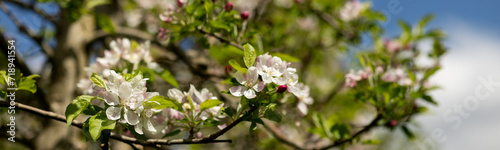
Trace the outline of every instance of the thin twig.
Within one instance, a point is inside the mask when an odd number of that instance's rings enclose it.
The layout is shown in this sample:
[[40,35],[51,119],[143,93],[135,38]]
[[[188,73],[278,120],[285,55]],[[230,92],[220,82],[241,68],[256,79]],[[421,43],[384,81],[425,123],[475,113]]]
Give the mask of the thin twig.
[[212,33],[209,33],[203,30],[198,30],[200,33],[208,35],[214,37],[219,40],[219,41],[233,46],[241,50],[244,50],[244,48],[240,45],[239,44],[232,41],[226,39],[222,37],[216,35]]
[[372,121],[371,123],[366,126],[361,130],[352,135],[350,138],[343,140],[337,141],[330,145],[320,148],[318,149],[324,150],[335,147],[343,145],[343,144],[352,142],[353,140],[361,135],[366,132],[367,132],[378,125],[378,121],[382,119],[384,117],[380,114],[378,114]]
[[[165,145],[184,144],[200,144],[217,143],[224,142],[231,143],[231,140],[215,140],[215,139],[226,132],[240,122],[241,122],[246,115],[241,117],[239,122],[234,122],[229,126],[218,132],[205,138],[189,139],[174,139],[170,140],[166,139],[149,139],[145,141],[131,137],[129,137],[114,133],[111,133],[110,138],[127,143],[139,144],[149,146]],[[16,103],[13,105],[6,101],[0,101],[0,107],[9,107],[14,106],[15,109],[22,110],[41,116],[63,122],[66,122],[66,117],[55,113],[43,110],[30,106],[19,103]],[[82,128],[84,124],[75,120],[70,124],[76,127]]]
[[263,120],[264,124],[263,124],[267,131],[271,133],[276,139],[282,143],[283,143],[294,148],[295,149],[305,149],[295,143],[289,140],[286,135],[282,132],[276,127],[272,125],[269,121],[265,120]]

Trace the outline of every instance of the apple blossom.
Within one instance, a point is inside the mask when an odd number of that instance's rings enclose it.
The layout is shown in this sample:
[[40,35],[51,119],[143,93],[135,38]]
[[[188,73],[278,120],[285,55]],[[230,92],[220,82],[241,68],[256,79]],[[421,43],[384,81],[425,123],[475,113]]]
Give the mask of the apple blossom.
[[347,1],[341,9],[340,12],[340,18],[345,21],[350,21],[359,18],[359,17],[361,13],[366,7],[362,3],[357,0],[352,0],[354,1]]
[[302,83],[298,83],[294,88],[293,93],[298,99],[297,107],[302,114],[305,115],[309,112],[308,111],[307,105],[309,105],[313,104],[314,100],[310,97],[309,92],[310,92],[310,88]]
[[[282,76],[283,74],[287,69],[288,65],[286,61],[282,61],[281,58],[275,56],[273,57],[267,53],[257,57],[256,62],[256,67],[257,73],[261,76],[264,83],[269,83],[273,82],[277,84],[278,84],[276,78]],[[288,71],[291,72],[293,71]]]
[[393,53],[395,53],[401,50],[402,46],[402,45],[399,41],[395,40],[386,40],[384,44],[388,52]]
[[265,86],[265,82],[261,81],[260,83],[258,80],[258,72],[256,68],[252,66],[252,67],[248,68],[248,70],[246,74],[240,71],[235,72],[235,77],[237,81],[241,84],[243,85],[239,86],[234,86],[230,88],[230,93],[234,96],[239,97],[244,95],[247,98],[252,99],[256,97],[257,96],[255,92],[259,92],[263,90]]

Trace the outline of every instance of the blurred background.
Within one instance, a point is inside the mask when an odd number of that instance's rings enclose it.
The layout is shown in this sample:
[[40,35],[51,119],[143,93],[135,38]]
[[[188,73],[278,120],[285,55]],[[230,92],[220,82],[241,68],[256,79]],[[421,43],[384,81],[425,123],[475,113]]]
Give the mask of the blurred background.
[[[456,0],[381,0],[377,1],[369,1],[373,9],[381,12],[386,15],[387,21],[380,24],[385,30],[384,38],[399,35],[400,30],[397,26],[397,21],[402,18],[412,24],[416,23],[422,16],[432,13],[437,17],[428,26],[443,29],[447,36],[444,43],[449,49],[448,53],[443,57],[442,64],[443,68],[431,80],[433,84],[443,87],[431,93],[439,104],[438,106],[429,106],[429,111],[424,114],[417,116],[414,122],[420,127],[416,129],[417,139],[409,141],[399,129],[394,133],[389,133],[386,129],[374,130],[370,136],[377,137],[384,139],[379,147],[373,147],[369,149],[427,149],[458,150],[481,149],[500,149],[498,138],[500,134],[500,108],[500,86],[494,86],[493,92],[486,99],[478,101],[476,109],[469,109],[462,108],[469,103],[475,103],[467,101],[467,97],[475,95],[477,87],[483,85],[482,79],[488,80],[491,76],[494,81],[500,81],[500,70],[496,68],[500,65],[500,18],[497,14],[500,14],[500,1],[490,0],[478,0],[474,1]],[[44,75],[43,70],[48,59],[36,42],[17,29],[16,25],[4,11],[0,11],[0,30],[3,35],[16,39],[17,49],[32,73]],[[54,30],[56,27],[32,12],[26,10],[12,3],[5,2],[6,6],[25,24],[35,33],[43,29]],[[49,15],[59,13],[59,7],[54,3],[45,3],[36,5]],[[431,42],[427,43],[423,42],[418,45],[424,51],[431,48]],[[55,46],[57,42],[53,39],[49,39],[47,44]],[[360,47],[371,47],[370,43],[362,42]],[[28,0],[25,3],[33,3]],[[152,29],[153,34],[156,29]]]

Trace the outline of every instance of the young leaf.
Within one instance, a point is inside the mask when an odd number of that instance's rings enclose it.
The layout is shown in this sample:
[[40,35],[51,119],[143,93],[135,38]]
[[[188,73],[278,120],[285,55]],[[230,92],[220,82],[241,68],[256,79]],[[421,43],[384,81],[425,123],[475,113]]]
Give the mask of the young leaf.
[[229,61],[229,64],[235,69],[239,71],[241,71],[245,73],[247,72],[247,69],[240,66],[240,65],[237,61],[232,59],[232,60]]
[[209,99],[211,100],[207,100],[201,103],[200,106],[200,110],[203,111],[205,110],[219,105],[223,103],[216,99]]
[[412,139],[416,138],[415,137],[413,133],[405,126],[402,126],[401,128],[407,137],[407,138]]
[[41,76],[37,75],[29,75],[31,76],[21,78],[19,84],[17,88],[19,90],[24,90],[28,91],[32,93],[36,93],[37,89],[36,82],[37,81],[32,78],[38,78]]
[[159,109],[171,108],[180,111],[182,111],[182,107],[180,103],[175,100],[171,99],[161,96],[154,96],[149,100],[144,102],[143,105],[145,109],[149,109],[151,108],[161,110]]
[[67,107],[65,113],[66,118],[68,127],[69,127],[74,119],[85,109],[86,109],[95,97],[93,96],[85,95],[81,95],[83,96],[79,96],[72,101]]
[[253,66],[254,62],[255,62],[256,58],[257,57],[256,52],[253,46],[247,43],[243,46],[244,50],[244,62],[247,68],[251,68],[249,67]]
[[284,53],[279,53],[279,52],[271,54],[280,58],[285,61],[290,62],[298,62],[301,60],[298,58]]
[[282,116],[274,110],[273,110],[270,109],[266,111],[264,115],[264,118],[274,121],[278,123],[281,122],[282,118]]
[[106,88],[106,86],[105,82],[102,77],[97,74],[98,73],[93,73],[90,78],[91,81],[96,85],[103,88]]
[[182,132],[181,131],[179,128],[178,130],[176,130],[166,133],[162,138],[170,137],[173,136],[177,135]]
[[89,132],[93,140],[96,141],[100,136],[102,131],[107,129],[111,130],[115,128],[116,122],[117,121],[109,120],[107,117],[105,113],[106,112],[100,111],[95,115],[89,118]]
[[170,71],[166,70],[165,70],[161,73],[160,77],[168,83],[175,87],[179,88],[179,85],[175,78],[171,73]]
[[95,14],[95,19],[99,27],[100,27],[106,32],[111,34],[115,34],[115,31],[113,23],[110,17],[106,15],[100,14]]

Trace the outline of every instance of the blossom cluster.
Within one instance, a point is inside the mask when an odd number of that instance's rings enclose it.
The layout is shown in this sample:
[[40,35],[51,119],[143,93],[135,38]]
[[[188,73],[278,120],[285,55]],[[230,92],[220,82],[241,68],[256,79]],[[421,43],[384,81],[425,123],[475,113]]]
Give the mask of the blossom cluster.
[[126,123],[135,127],[135,131],[139,134],[143,134],[142,128],[144,128],[151,132],[157,132],[153,124],[150,119],[154,113],[160,112],[162,110],[150,109],[146,109],[143,105],[144,102],[160,94],[157,92],[147,92],[146,83],[147,78],[144,79],[140,74],[128,80],[128,81],[121,75],[112,70],[108,72],[110,74],[107,81],[105,79],[105,87],[94,86],[93,90],[95,95],[102,98],[108,106],[106,110],[106,115],[108,119],[113,120],[117,120],[121,123]]
[[[87,77],[95,73],[106,78],[111,74],[109,74],[110,70],[123,70],[122,72],[127,73],[128,64],[132,66],[133,70],[136,70],[143,61],[147,67],[155,70],[159,72],[159,71],[164,70],[155,62],[153,62],[153,59],[150,54],[150,46],[149,41],[139,44],[133,44],[128,38],[124,38],[111,41],[109,47],[110,45],[110,50],[104,51],[104,57],[98,57],[95,63],[84,69],[85,73]],[[85,94],[92,94],[92,82],[87,78],[82,78],[76,86]]]
[[391,68],[385,71],[383,67],[379,66],[375,68],[375,74],[373,72],[370,68],[363,69],[356,72],[355,73],[352,69],[348,74],[345,75],[345,86],[348,87],[352,88],[357,86],[358,82],[369,78],[374,75],[380,75],[380,79],[383,81],[388,82],[395,82],[401,85],[411,85],[413,82],[408,76],[403,68]]
[[359,18],[359,17],[364,10],[366,10],[368,5],[366,4],[364,4],[357,0],[353,0],[351,1],[347,1],[342,8],[341,7],[339,18],[345,21],[350,21]]
[[260,92],[269,84],[274,84],[278,86],[277,92],[282,93],[286,91],[294,94],[299,100],[298,105],[299,110],[303,114],[308,114],[307,105],[311,105],[313,101],[309,94],[309,87],[301,83],[297,83],[299,78],[296,72],[296,68],[290,67],[290,63],[289,63],[276,56],[272,56],[267,53],[257,57],[255,62],[255,66],[250,66],[245,74],[243,71],[238,71],[234,74],[236,79],[241,85],[230,87],[230,93],[234,96],[239,97],[244,96],[249,99],[253,99],[257,97],[259,92]]
[[202,122],[210,118],[215,120],[225,117],[221,115],[223,108],[223,104],[201,110],[202,103],[208,100],[218,100],[206,87],[199,92],[192,84],[188,92],[183,92],[175,88],[169,89],[167,94],[169,99],[177,101],[182,107],[175,109],[171,108],[157,109],[145,106],[146,102],[161,104],[157,101],[152,100],[152,97],[159,96],[159,92],[147,92],[146,83],[147,78],[145,78],[139,73],[132,77],[128,74],[121,75],[112,70],[110,70],[108,79],[104,81],[105,87],[94,86],[93,93],[97,96],[103,99],[106,103],[106,115],[109,120],[116,120],[121,123],[125,123],[134,127],[135,132],[139,134],[144,134],[143,129],[154,135],[158,133],[165,134],[173,126],[168,123],[182,120],[187,117],[193,122],[199,122],[198,125],[202,125]]

